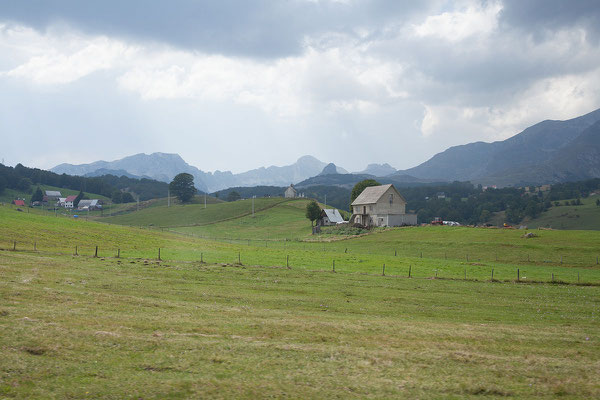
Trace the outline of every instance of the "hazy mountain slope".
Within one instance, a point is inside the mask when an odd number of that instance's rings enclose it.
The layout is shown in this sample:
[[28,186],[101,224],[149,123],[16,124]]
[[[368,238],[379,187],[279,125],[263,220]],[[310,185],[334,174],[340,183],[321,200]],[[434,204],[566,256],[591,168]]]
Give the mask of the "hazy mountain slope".
[[[187,163],[177,154],[155,153],[148,155],[142,153],[111,162],[103,161],[98,161],[88,164],[75,165],[69,164],[61,164],[51,169],[54,172],[75,175],[84,175],[97,176],[103,172],[117,171],[137,176],[144,176],[161,181],[170,182],[177,173],[185,172],[193,175],[198,189],[211,192],[235,186],[256,186],[260,185],[277,186],[287,186],[291,183],[296,183],[319,174],[327,164],[311,156],[300,157],[295,163],[285,166],[276,166],[264,167],[237,174],[227,171],[205,172]],[[338,172],[347,172],[342,168],[336,167]]]
[[68,164],[60,164],[50,170],[57,173],[65,173],[73,175],[84,175],[92,173],[100,169],[113,170],[122,170],[137,176],[146,176],[159,181],[169,182],[178,174],[184,172],[189,173],[195,177],[195,184],[198,189],[205,191],[208,189],[202,177],[202,171],[186,163],[179,155],[175,154],[161,153],[157,152],[149,155],[142,153],[126,157],[122,159],[110,162],[104,161],[99,161],[89,164],[76,165]]
[[492,143],[477,142],[459,146],[452,147],[443,152],[438,154],[419,166],[400,172],[420,178],[436,179],[437,178],[450,181],[457,180],[481,180],[481,178],[506,176],[517,168],[527,168],[541,165],[557,156],[560,151],[567,146],[585,130],[596,122],[600,120],[600,109],[583,116],[565,121],[543,121],[506,140]]
[[386,163],[380,164],[373,163],[368,165],[363,171],[355,172],[353,173],[357,174],[361,174],[372,175],[377,177],[381,177],[393,174],[397,172],[395,168]]
[[560,182],[582,180],[600,177],[600,120],[586,129],[577,137],[568,144],[564,146],[548,160],[532,167],[510,168],[490,177],[483,178],[484,181],[493,181],[503,185],[510,183],[520,185],[526,185],[538,183],[556,183]]

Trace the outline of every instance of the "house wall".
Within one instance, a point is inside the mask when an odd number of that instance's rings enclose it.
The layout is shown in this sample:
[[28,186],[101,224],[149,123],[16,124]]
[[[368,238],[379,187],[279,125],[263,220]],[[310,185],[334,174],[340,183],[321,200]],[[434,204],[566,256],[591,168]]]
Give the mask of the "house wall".
[[287,198],[295,198],[297,193],[294,188],[288,187],[285,191],[284,197]]

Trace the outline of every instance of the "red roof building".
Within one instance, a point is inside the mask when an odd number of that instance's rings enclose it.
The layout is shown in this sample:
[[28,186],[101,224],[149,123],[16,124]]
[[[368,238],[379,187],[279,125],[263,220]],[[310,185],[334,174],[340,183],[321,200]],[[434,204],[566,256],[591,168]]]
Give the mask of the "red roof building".
[[14,200],[13,203],[14,205],[19,206],[24,206],[22,207],[26,206],[26,205],[24,201],[25,200]]

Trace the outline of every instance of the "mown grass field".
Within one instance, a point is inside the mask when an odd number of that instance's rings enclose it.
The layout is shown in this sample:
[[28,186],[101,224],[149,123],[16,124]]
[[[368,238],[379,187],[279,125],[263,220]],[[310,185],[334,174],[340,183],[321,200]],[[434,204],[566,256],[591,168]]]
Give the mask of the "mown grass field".
[[[433,227],[384,230],[362,237],[338,241],[207,240],[169,232],[22,213],[0,206],[0,398],[186,398],[195,397],[234,398],[278,397],[305,398],[476,398],[485,397],[544,398],[595,398],[600,396],[600,269],[592,258],[600,238],[596,232],[535,231],[540,237],[524,240],[518,230]],[[565,253],[563,264],[526,261],[527,253],[551,257]],[[499,262],[479,260],[495,249],[503,249]],[[547,283],[515,283],[517,267],[523,281],[542,280]],[[572,284],[548,283],[550,273]],[[583,281],[594,285],[576,285],[578,271]],[[494,268],[496,281],[490,282],[489,269]],[[462,260],[464,251],[471,253],[471,261]],[[382,276],[382,264],[386,262],[386,276]],[[331,272],[333,259],[336,263],[336,273]],[[99,258],[92,257],[97,244]],[[77,245],[79,256],[72,255]],[[412,278],[406,276],[410,265]],[[160,246],[162,261],[157,260]]]

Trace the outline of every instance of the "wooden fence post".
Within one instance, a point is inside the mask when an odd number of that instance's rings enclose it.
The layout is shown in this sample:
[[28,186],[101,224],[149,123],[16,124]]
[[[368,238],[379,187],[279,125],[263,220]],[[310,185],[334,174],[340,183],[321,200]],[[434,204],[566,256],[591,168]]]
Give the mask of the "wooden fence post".
[[97,258],[98,254],[98,246],[96,246],[95,249],[95,253],[94,257]]
[[16,241],[13,241],[13,251],[16,251]]
[[120,258],[120,248],[118,248],[117,257],[118,258]]
[[73,255],[78,255],[78,247],[76,244],[75,249],[75,254]]
[[238,262],[241,266],[241,252],[238,252]]
[[333,260],[332,263],[332,272],[335,272],[335,260]]
[[385,276],[385,264],[384,262],[383,267],[382,276]]
[[203,254],[201,251],[201,263],[205,263],[203,261]]
[[467,278],[466,273],[466,267],[464,270],[464,280],[468,279]]
[[554,282],[554,273],[552,273],[552,282]]
[[517,272],[517,280],[519,283],[520,279],[520,270],[518,267]]
[[394,255],[395,256],[397,256],[397,251],[395,248]]
[[286,266],[289,270],[289,255],[287,255],[286,258]]
[[34,251],[38,250],[37,249],[36,245],[37,245],[36,241],[34,241]]
[[491,281],[493,281],[494,280],[493,275],[494,277],[494,270],[492,267],[491,274]]
[[411,278],[411,267],[413,266],[409,265],[409,270],[408,277]]
[[159,246],[158,251],[158,259],[160,262],[161,258],[161,250]]

